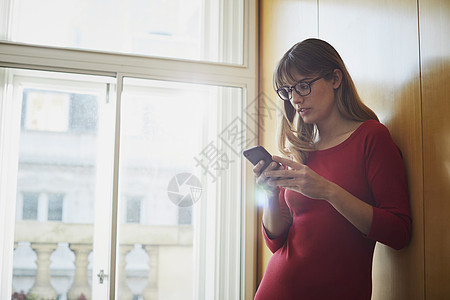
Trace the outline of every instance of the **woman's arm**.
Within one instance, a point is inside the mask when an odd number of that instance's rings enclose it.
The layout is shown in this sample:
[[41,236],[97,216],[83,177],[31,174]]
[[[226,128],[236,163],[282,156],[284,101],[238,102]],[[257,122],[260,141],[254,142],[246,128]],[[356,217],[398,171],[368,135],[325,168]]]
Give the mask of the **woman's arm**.
[[[285,205],[282,209],[280,205],[280,188],[276,186],[274,187],[267,185],[267,177],[263,174],[261,174],[261,167],[265,164],[261,162],[254,167],[253,171],[256,177],[257,184],[265,191],[267,198],[264,204],[262,222],[268,238],[270,239],[274,239],[286,232],[292,221],[292,219],[289,210]],[[274,163],[270,164],[266,170],[269,171],[273,170],[278,166]]]
[[290,226],[290,222],[286,222],[286,212],[283,214],[282,210],[279,203],[279,194],[280,190],[278,188],[278,192],[272,193],[273,194],[267,193],[267,200],[264,205],[263,215],[262,220],[264,228],[269,239],[274,239],[280,236],[287,231],[288,227]]
[[350,222],[360,231],[366,235],[368,235],[370,231],[372,225],[373,215],[373,206],[370,205],[354,196],[342,188],[333,183],[332,182],[327,195],[325,198],[334,208]]

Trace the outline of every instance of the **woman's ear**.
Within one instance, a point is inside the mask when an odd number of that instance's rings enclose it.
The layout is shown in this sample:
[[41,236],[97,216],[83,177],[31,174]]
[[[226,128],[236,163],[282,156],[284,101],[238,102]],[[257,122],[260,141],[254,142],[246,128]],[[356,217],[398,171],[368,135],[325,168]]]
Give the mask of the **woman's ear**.
[[341,84],[343,75],[341,70],[339,69],[335,69],[333,72],[333,78],[332,76],[333,84],[333,88],[335,89],[339,88],[340,84]]

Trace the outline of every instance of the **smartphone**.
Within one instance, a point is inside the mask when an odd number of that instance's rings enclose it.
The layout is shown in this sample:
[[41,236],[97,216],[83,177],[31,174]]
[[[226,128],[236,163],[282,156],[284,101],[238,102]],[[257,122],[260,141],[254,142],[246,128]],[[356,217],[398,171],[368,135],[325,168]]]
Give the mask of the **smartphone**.
[[[250,148],[243,151],[243,155],[254,165],[256,165],[259,161],[263,160],[264,161],[264,165],[261,170],[261,172],[273,161],[272,156],[264,147],[260,146],[255,146]],[[282,166],[278,162],[277,161],[278,167]]]

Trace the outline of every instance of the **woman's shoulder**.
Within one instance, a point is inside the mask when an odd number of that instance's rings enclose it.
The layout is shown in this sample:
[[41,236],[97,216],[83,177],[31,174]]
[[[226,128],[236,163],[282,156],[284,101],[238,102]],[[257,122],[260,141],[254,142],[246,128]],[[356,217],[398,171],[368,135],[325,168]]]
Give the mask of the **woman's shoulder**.
[[383,124],[377,120],[371,119],[370,120],[366,120],[360,127],[359,129],[367,135],[375,136],[382,135],[380,136],[386,135],[390,136],[390,133],[388,128]]
[[383,147],[381,148],[387,147],[391,147],[398,148],[391,135],[389,129],[385,125],[380,122],[376,120],[367,120],[360,126],[361,132],[360,136],[364,141],[365,145],[370,148],[377,145]]
[[364,126],[368,128],[386,128],[386,126],[382,124],[382,123],[377,120],[374,119],[370,119],[365,121],[362,123],[362,126]]

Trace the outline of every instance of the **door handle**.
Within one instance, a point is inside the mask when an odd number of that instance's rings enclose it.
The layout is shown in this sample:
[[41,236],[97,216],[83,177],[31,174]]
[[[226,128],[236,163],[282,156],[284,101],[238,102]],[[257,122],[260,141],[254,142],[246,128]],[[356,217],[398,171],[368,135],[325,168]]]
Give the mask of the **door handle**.
[[99,279],[99,283],[102,284],[103,284],[104,278],[105,280],[108,276],[108,274],[105,274],[103,269],[101,269],[99,273],[98,272],[97,276]]

